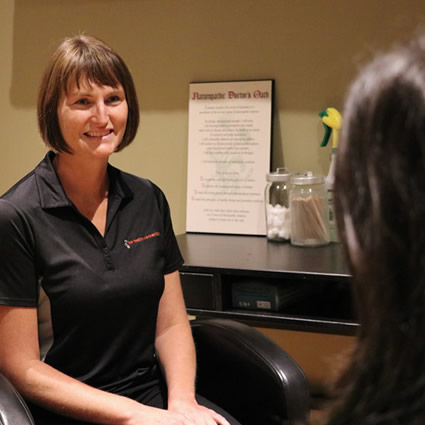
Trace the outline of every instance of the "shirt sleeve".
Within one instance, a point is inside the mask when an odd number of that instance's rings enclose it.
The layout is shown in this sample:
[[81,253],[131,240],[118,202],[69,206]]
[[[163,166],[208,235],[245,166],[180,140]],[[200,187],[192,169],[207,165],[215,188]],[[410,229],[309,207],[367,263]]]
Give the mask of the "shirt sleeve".
[[24,216],[14,206],[4,199],[0,199],[0,304],[4,305],[33,307],[37,306],[38,290],[36,269],[34,255],[34,242],[30,226]]
[[182,266],[184,261],[179,248],[178,245],[173,228],[169,205],[163,192],[158,187],[154,185],[157,200],[159,208],[161,214],[163,231],[162,237],[163,245],[163,253],[165,261],[164,264],[163,274],[168,274],[177,270]]

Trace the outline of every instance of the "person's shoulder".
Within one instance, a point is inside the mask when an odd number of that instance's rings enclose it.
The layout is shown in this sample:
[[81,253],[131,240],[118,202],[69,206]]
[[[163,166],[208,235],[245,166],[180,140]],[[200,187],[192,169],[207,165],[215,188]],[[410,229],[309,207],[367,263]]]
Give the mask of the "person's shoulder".
[[23,216],[21,212],[18,207],[6,199],[0,197],[0,227],[1,231],[7,228],[11,228],[11,226],[18,225],[24,222]]
[[116,170],[120,173],[120,177],[124,182],[133,187],[139,188],[149,188],[152,184],[152,183],[149,179],[121,170]]
[[153,195],[156,196],[162,196],[163,192],[156,184],[149,179],[132,174],[116,168],[114,170],[121,184],[128,187],[134,196],[138,197],[139,196]]
[[14,216],[17,214],[17,210],[15,206],[5,198],[0,198],[0,216]]
[[0,200],[6,201],[11,204],[18,208],[23,208],[30,207],[33,203],[38,201],[38,193],[37,184],[35,180],[35,174],[33,170],[17,182],[0,197]]

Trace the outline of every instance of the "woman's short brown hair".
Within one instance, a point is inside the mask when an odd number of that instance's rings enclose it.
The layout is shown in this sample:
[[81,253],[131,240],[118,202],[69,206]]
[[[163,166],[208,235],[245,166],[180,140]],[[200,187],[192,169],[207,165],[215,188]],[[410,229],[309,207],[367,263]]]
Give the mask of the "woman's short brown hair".
[[128,107],[128,116],[125,134],[116,151],[120,151],[132,142],[135,137],[139,123],[139,109],[136,91],[130,71],[120,56],[101,40],[87,35],[81,35],[65,39],[59,46],[51,58],[44,72],[40,87],[37,110],[39,127],[42,138],[48,147],[57,152],[71,152],[70,148],[64,139],[60,130],[57,113],[58,103],[63,92],[67,93],[68,85],[73,77],[78,87],[82,79],[87,79],[89,83],[116,87],[121,84],[124,90]]

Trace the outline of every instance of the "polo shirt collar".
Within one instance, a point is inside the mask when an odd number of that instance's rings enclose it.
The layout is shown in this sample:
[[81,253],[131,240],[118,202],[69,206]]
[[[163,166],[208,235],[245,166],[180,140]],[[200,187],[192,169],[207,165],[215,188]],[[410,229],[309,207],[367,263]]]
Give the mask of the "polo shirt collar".
[[109,192],[116,197],[125,200],[129,200],[133,198],[134,194],[133,192],[122,177],[122,172],[118,169],[108,164],[109,188]]
[[[71,206],[72,204],[65,192],[54,167],[53,162],[56,155],[53,151],[49,151],[44,158],[36,168],[35,171],[35,175],[40,201],[41,208],[54,208]],[[133,198],[133,193],[121,178],[121,171],[108,164],[108,173],[110,181],[110,194],[119,199],[129,199]]]

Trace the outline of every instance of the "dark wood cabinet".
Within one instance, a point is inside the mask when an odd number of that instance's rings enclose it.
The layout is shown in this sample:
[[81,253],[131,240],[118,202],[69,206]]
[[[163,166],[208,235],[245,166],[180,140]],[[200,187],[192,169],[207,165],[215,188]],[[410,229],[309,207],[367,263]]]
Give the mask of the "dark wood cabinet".
[[288,243],[269,243],[265,237],[204,234],[183,234],[176,237],[185,262],[180,272],[184,295],[188,313],[200,317],[228,317],[256,326],[350,335],[354,334],[358,325],[353,315],[351,292],[351,279],[339,245],[334,243],[324,247],[308,248],[293,247]]

